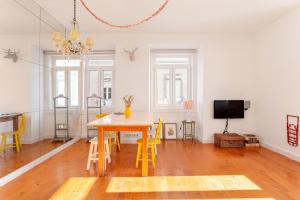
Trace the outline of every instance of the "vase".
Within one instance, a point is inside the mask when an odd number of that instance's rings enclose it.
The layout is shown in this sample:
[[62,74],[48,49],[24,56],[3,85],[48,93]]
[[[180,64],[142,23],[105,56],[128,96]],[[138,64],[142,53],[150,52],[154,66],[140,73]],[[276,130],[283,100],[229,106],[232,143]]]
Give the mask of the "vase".
[[124,110],[124,112],[125,118],[129,118],[131,115],[132,114],[131,107],[127,106],[126,106]]

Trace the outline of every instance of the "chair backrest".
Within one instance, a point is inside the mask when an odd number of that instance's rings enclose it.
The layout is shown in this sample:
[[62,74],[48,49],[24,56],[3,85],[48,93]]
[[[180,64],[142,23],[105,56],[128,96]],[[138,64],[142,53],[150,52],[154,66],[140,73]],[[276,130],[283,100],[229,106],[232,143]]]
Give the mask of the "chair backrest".
[[21,120],[20,119],[19,131],[18,129],[19,133],[19,134],[23,134],[25,132],[26,126],[26,115],[24,114],[22,114],[20,118]]
[[159,118],[158,123],[156,130],[155,137],[154,139],[155,143],[160,144],[160,142],[161,138],[160,138],[162,131],[162,123],[163,123],[161,119],[162,118]]
[[108,115],[110,114],[105,113],[101,113],[96,115],[96,119],[99,119]]

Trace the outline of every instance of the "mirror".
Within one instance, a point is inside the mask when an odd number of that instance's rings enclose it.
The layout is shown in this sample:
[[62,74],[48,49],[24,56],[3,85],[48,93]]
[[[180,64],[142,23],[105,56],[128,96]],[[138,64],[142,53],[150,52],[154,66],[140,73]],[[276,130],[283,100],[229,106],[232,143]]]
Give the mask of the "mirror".
[[[31,0],[0,0],[0,89],[1,93],[0,110],[0,178],[4,177],[10,173],[28,164],[34,160],[62,145],[66,140],[53,142],[54,133],[53,98],[52,77],[54,73],[51,62],[47,58],[47,52],[54,47],[51,40],[51,36],[53,32],[57,31],[64,35],[66,28],[57,21],[37,4]],[[61,110],[58,114],[61,115]]]

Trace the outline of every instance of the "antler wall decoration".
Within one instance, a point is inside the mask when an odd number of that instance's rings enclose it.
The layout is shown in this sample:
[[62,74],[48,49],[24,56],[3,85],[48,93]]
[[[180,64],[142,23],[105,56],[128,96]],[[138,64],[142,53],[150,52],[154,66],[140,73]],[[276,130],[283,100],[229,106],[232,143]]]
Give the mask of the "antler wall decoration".
[[20,53],[19,49],[17,52],[15,49],[13,50],[9,48],[10,49],[3,49],[4,54],[5,54],[4,58],[11,59],[12,59],[12,60],[15,64],[18,60],[18,54]]
[[125,49],[124,48],[124,52],[128,54],[130,60],[132,63],[135,59],[135,53],[138,49],[139,48],[135,48],[131,50]]

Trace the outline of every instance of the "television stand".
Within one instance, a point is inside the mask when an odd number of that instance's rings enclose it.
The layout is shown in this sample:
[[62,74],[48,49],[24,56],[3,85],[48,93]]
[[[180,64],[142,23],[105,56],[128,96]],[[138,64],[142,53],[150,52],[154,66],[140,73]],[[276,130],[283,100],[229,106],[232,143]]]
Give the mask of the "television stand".
[[219,147],[223,148],[230,147],[244,147],[244,142],[245,138],[242,136],[236,133],[231,133],[225,134],[219,133],[215,133],[214,136],[214,144]]
[[229,134],[228,129],[228,125],[229,119],[227,117],[225,125],[225,130],[224,128],[223,134]]

